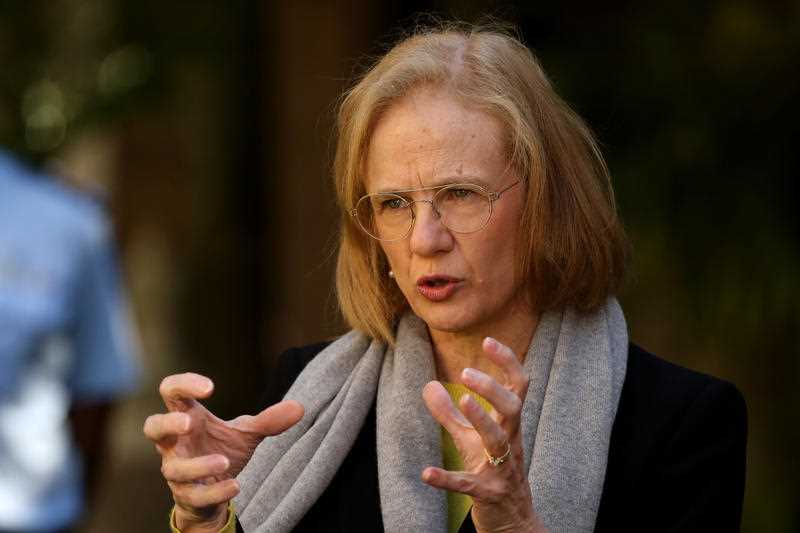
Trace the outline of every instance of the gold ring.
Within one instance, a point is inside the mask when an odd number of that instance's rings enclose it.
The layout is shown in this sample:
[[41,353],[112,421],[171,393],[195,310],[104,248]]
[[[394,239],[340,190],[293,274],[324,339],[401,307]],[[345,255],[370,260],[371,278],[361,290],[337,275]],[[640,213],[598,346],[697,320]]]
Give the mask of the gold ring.
[[511,446],[509,442],[507,442],[507,450],[502,456],[498,457],[492,456],[484,447],[484,452],[490,464],[495,467],[502,465],[508,458],[511,454]]

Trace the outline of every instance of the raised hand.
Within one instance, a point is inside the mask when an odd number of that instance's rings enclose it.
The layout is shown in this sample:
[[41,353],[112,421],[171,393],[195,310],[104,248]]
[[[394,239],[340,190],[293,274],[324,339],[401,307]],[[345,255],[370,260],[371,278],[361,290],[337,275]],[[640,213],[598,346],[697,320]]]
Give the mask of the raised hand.
[[214,386],[211,380],[198,374],[186,373],[163,378],[159,391],[169,412],[149,416],[144,425],[144,434],[151,440],[162,457],[162,473],[169,486],[176,504],[176,525],[185,533],[196,531],[213,531],[222,527],[225,523],[227,503],[240,491],[235,478],[247,463],[258,445],[265,437],[280,434],[302,418],[304,409],[299,403],[292,401],[279,402],[254,416],[244,415],[229,421],[220,420],[197,401],[211,396]]
[[500,383],[488,375],[475,369],[465,369],[460,376],[464,385],[487,400],[493,407],[489,413],[467,394],[459,400],[460,411],[454,405],[444,387],[437,381],[429,382],[423,390],[423,397],[432,415],[451,434],[464,463],[465,471],[453,472],[430,466],[421,473],[423,481],[435,487],[470,495],[473,499],[472,518],[478,532],[537,532],[546,530],[534,510],[531,492],[524,466],[520,427],[521,412],[529,381],[518,359],[511,349],[491,338],[486,338],[482,345],[485,354],[502,372],[504,379]]

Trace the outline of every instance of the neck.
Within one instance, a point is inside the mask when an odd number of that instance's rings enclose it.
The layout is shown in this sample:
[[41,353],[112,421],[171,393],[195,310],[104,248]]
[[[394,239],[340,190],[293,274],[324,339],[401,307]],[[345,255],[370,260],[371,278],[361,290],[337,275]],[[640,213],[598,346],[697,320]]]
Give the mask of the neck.
[[524,360],[538,324],[538,315],[527,306],[520,306],[499,320],[488,322],[466,331],[451,332],[429,329],[436,365],[438,379],[446,382],[461,383],[460,375],[464,368],[470,367],[481,371],[502,382],[502,371],[493,364],[483,352],[482,343],[485,337],[490,336],[512,349],[520,361]]

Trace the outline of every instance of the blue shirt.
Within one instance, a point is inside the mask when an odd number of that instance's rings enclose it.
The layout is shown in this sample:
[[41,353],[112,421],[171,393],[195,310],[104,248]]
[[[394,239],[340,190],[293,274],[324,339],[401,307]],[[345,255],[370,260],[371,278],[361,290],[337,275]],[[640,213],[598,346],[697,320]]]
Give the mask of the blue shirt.
[[36,176],[0,151],[0,529],[43,531],[69,526],[79,517],[82,507],[80,459],[72,443],[66,416],[73,402],[105,402],[134,389],[138,376],[129,323],[118,277],[109,226],[101,206],[45,177]]

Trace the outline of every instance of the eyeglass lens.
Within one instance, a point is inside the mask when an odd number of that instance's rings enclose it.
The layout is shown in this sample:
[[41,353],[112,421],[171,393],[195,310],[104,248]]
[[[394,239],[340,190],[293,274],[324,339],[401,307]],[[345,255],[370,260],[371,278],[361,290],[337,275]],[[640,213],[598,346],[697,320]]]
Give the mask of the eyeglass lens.
[[[444,187],[438,190],[431,200],[433,209],[440,218],[442,224],[456,233],[470,233],[482,229],[488,221],[492,211],[491,200],[488,192],[480,186],[467,184],[458,184]],[[356,218],[361,227],[371,236],[380,240],[398,240],[404,238],[410,231],[414,222],[413,204],[423,202],[424,200],[416,201],[394,193],[376,193],[362,198],[356,206]]]

